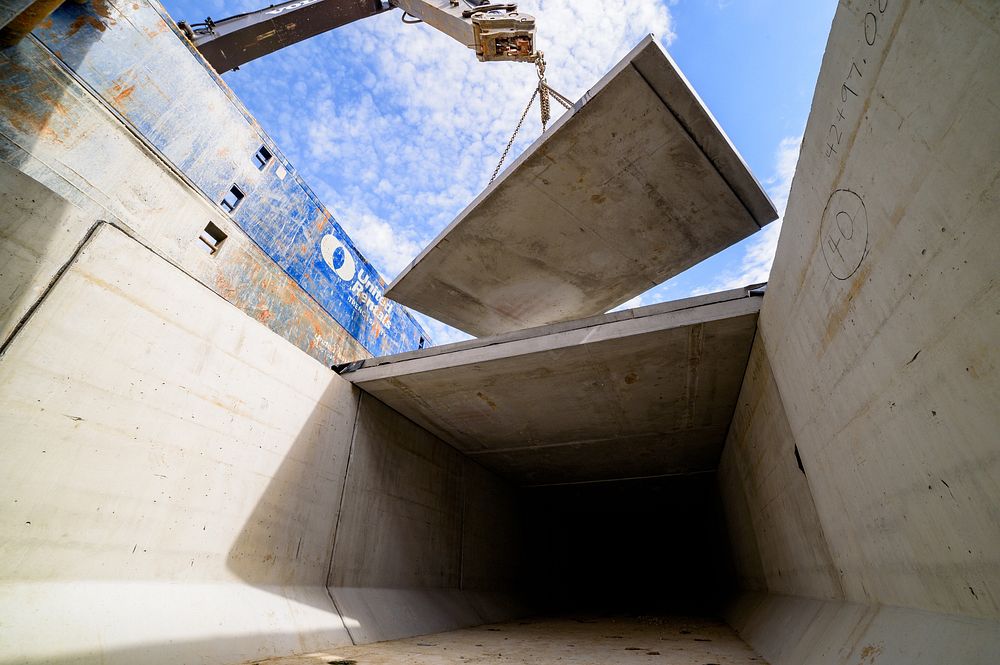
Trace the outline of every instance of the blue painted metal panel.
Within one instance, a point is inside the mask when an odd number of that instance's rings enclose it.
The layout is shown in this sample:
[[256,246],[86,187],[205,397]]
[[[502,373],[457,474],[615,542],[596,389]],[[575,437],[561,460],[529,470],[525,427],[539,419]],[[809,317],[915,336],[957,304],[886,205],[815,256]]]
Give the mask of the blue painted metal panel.
[[[246,237],[231,237],[214,260],[204,261],[198,234],[207,221],[220,222],[221,210],[200,219],[191,220],[192,211],[205,209],[184,199],[196,194],[172,178],[161,178],[162,163],[148,154],[138,141],[129,141],[125,125],[112,115],[57,64],[55,58],[34,40],[25,39],[16,46],[0,52],[0,161],[21,171],[83,212],[74,228],[64,229],[75,236],[62,239],[63,255],[53,245],[45,250],[45,260],[56,265],[69,258],[69,250],[84,237],[93,222],[98,219],[127,224],[154,247],[207,287],[326,366],[362,359],[370,354],[258,246]],[[23,284],[31,282],[34,276],[18,271]],[[164,206],[176,195],[174,210]],[[193,245],[198,257],[189,256]],[[42,288],[44,281],[35,282],[35,288]]]
[[[383,297],[386,283],[239,100],[184,39],[161,6],[144,1],[96,0],[86,5],[65,4],[34,34],[217,204],[235,184],[246,196],[231,215],[253,240],[322,307],[374,356],[398,353],[429,345],[426,334],[407,309]],[[275,157],[260,171],[251,159],[262,145]]]

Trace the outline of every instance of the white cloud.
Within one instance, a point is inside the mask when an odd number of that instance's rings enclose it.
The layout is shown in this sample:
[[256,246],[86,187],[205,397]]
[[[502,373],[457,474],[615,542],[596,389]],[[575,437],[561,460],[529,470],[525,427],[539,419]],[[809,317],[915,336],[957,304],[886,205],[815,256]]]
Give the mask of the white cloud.
[[776,163],[774,175],[767,181],[768,191],[777,208],[779,215],[783,217],[787,203],[789,194],[797,163],[802,139],[802,135],[794,137],[786,137],[779,144],[776,154]]
[[428,333],[433,344],[437,346],[472,339],[472,336],[416,311],[412,311],[413,315]]
[[621,311],[641,307],[645,304],[648,304],[645,299],[645,294],[641,294],[610,310],[610,312]]

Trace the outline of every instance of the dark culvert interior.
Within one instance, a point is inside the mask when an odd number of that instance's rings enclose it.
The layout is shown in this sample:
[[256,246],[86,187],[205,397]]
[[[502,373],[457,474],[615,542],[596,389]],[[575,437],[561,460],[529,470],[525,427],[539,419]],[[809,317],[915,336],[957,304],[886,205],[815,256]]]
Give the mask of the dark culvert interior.
[[671,477],[533,488],[522,490],[522,514],[525,526],[524,576],[532,607],[543,614],[650,615],[720,616],[721,603],[735,592],[735,581],[714,471]]

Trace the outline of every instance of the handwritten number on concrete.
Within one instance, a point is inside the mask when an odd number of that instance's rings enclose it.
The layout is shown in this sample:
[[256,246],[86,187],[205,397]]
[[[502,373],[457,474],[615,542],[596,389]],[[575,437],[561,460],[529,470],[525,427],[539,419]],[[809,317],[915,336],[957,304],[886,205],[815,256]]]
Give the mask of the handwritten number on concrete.
[[868,12],[865,17],[865,24],[864,26],[866,43],[870,46],[874,45],[877,34],[877,18],[874,13]]
[[[842,82],[840,91],[841,105],[835,107],[837,116],[828,132],[825,157],[829,158],[838,153],[837,147],[842,143],[843,131],[837,124],[842,121],[846,121],[845,109],[850,109],[852,101],[860,95],[855,91],[856,83],[850,83],[853,78],[860,79],[865,78],[861,67],[869,62],[866,57],[859,57],[852,60],[848,73]],[[869,47],[874,46],[877,40],[879,17],[885,13],[888,7],[889,0],[868,0],[871,10],[865,14],[862,28],[865,42]]]
[[860,195],[848,189],[836,189],[829,199],[821,223],[821,233],[823,253],[831,275],[839,280],[845,280],[851,277],[860,266],[867,253],[868,235],[868,221],[866,207]]

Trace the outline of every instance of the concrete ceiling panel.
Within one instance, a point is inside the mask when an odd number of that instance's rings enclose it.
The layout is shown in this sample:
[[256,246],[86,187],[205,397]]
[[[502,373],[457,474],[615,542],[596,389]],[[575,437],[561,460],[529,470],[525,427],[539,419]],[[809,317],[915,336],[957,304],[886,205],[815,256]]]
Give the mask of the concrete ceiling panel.
[[525,485],[589,481],[714,470],[736,404],[756,326],[760,300],[741,289],[602,316],[572,324],[556,324],[515,334],[367,361],[361,369],[343,375],[356,385],[489,468]]

